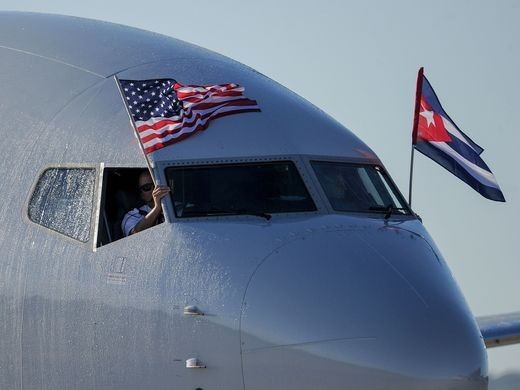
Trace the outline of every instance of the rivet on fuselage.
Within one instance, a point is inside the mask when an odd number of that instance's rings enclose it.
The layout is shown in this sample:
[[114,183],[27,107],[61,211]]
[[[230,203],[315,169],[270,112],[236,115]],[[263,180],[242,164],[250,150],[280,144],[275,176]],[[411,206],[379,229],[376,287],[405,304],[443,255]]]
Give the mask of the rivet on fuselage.
[[195,368],[199,369],[200,368],[206,368],[206,365],[202,364],[200,360],[197,358],[191,358],[186,360],[186,368],[192,369]]
[[204,314],[198,307],[193,305],[189,305],[184,308],[184,315],[199,316],[205,315]]

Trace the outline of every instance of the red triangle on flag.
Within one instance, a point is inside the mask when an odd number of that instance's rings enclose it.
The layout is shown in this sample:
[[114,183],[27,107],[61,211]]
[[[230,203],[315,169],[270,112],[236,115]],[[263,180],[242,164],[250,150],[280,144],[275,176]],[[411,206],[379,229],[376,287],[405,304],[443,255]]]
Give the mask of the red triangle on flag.
[[448,142],[452,140],[444,125],[443,119],[441,115],[437,114],[423,97],[421,97],[420,107],[417,130],[417,141],[442,142]]

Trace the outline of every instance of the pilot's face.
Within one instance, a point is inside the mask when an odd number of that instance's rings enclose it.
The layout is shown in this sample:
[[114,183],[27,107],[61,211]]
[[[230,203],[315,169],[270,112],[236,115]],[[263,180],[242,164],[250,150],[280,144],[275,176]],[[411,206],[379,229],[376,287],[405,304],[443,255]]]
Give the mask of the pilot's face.
[[154,188],[153,180],[152,179],[149,172],[144,172],[140,175],[138,185],[139,183],[139,193],[142,200],[146,202],[150,202],[152,199],[152,192]]

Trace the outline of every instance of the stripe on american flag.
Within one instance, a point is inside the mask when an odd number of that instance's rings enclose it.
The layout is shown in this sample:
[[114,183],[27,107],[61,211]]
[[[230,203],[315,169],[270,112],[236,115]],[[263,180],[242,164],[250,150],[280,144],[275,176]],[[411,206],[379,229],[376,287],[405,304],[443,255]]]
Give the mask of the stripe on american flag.
[[209,124],[210,120],[227,115],[244,112],[259,111],[258,107],[254,101],[253,102],[242,106],[237,109],[238,106],[234,105],[232,106],[220,105],[210,110],[202,111],[198,111],[189,116],[183,116],[177,121],[172,121],[174,123],[163,126],[155,130],[148,129],[141,131],[138,124],[138,130],[146,153],[150,153],[165,146],[178,142],[190,135],[199,131],[205,130]]
[[[184,86],[171,79],[163,80],[147,80],[141,81],[121,80],[125,96],[136,125],[144,149],[147,154],[184,139],[207,128],[211,120],[227,115],[238,113],[260,111],[256,101],[244,97],[244,88],[234,83],[204,86],[190,85]],[[140,102],[146,100],[145,105]]]

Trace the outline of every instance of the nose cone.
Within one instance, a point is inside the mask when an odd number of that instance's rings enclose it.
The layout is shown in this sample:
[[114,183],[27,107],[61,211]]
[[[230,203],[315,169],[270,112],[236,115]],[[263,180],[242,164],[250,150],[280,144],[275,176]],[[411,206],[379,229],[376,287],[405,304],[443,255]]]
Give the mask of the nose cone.
[[419,235],[394,226],[368,226],[354,230],[319,232],[300,238],[281,248],[266,259],[254,275],[247,290],[242,321],[242,345],[246,389],[266,388],[301,389],[311,388],[460,389],[487,389],[487,359],[484,345],[474,320],[445,263]]

